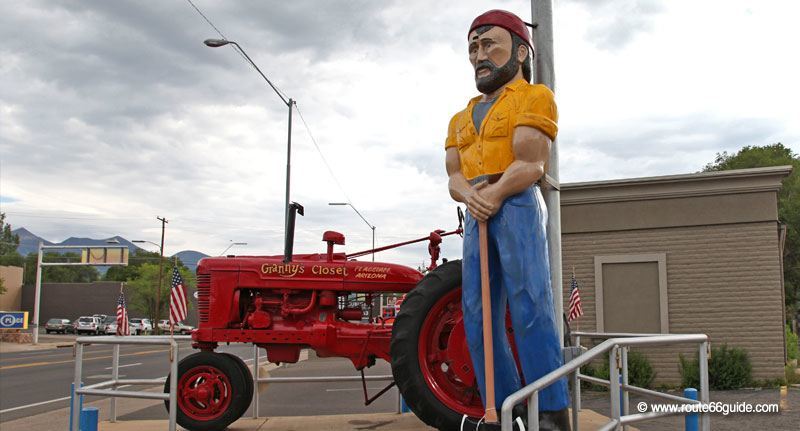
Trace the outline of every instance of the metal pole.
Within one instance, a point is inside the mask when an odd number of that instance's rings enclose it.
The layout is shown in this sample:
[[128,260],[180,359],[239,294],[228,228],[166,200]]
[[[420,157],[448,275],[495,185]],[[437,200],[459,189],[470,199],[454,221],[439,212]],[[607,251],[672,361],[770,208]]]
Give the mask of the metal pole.
[[285,231],[287,236],[289,228],[288,223],[289,214],[290,192],[291,149],[292,125],[292,118],[293,104],[296,102],[290,97],[287,105],[289,110],[288,121],[287,153],[285,197]]
[[38,253],[36,275],[35,295],[34,312],[32,328],[32,344],[35,345],[38,343],[39,327],[39,314],[40,304],[42,271],[43,249],[42,250],[43,244],[40,240],[38,247]]
[[[577,385],[573,385],[573,410],[578,413],[581,409],[581,394],[580,379],[577,377],[580,372],[580,367],[576,368],[576,373]],[[575,339],[575,344],[580,350],[581,346],[581,336],[576,334]],[[577,414],[574,414],[574,417],[577,424]],[[577,425],[576,426],[576,431],[577,429]]]
[[[624,347],[621,349],[622,361],[622,383],[626,385],[629,383],[628,364],[628,353],[629,347]],[[626,417],[629,413],[629,395],[628,391],[623,388],[621,391],[622,415]],[[628,429],[628,425],[623,425],[623,429],[624,431]]]
[[170,375],[169,414],[169,431],[176,431],[177,405],[177,391],[178,371],[179,351],[177,342],[173,340],[170,343],[170,355],[171,367]]
[[155,318],[153,323],[154,325],[153,331],[157,336],[160,332],[160,329],[157,324],[160,318],[160,302],[162,285],[163,271],[164,243],[165,229],[165,224],[169,222],[164,218],[156,216],[162,223],[161,243],[160,248],[159,273],[159,279],[157,287],[156,303]]
[[[548,240],[550,268],[554,307],[557,315],[563,310],[562,281],[561,228],[560,200],[559,159],[557,140],[553,140],[552,144],[544,183],[543,192],[548,212]],[[534,65],[534,82],[542,84],[555,91],[555,80],[553,50],[553,33],[552,0],[532,0],[533,39],[535,48]],[[557,325],[559,332],[559,342],[563,345],[563,325]]]
[[[706,404],[710,401],[709,396],[708,371],[708,353],[709,345],[708,340],[704,342],[700,343],[699,351],[700,385],[700,399],[701,403]],[[710,417],[708,413],[702,413],[700,417],[701,421],[701,429],[704,431],[710,431]]]
[[372,232],[372,247],[373,251],[372,256],[372,260],[374,263],[375,259],[375,226],[371,226]]
[[620,386],[619,381],[620,375],[617,360],[619,353],[619,347],[615,345],[611,350],[609,354],[609,360],[610,376],[609,380],[610,384],[609,386],[611,410],[610,413],[611,419],[619,422],[620,416]]
[[531,395],[529,399],[528,416],[528,421],[529,427],[531,431],[539,431],[539,412],[538,391],[534,391]]
[[79,431],[79,422],[81,410],[80,401],[80,396],[77,392],[81,387],[83,351],[83,344],[76,342],[75,370],[74,375],[74,391],[72,401],[72,407],[73,415],[71,419],[71,425],[70,429],[74,431]]
[[[119,374],[118,367],[119,369],[120,346],[118,343],[113,346],[112,363],[112,380],[115,382],[112,387],[115,391],[117,387],[116,381],[119,379]],[[112,423],[116,422],[116,397],[110,397],[110,422]]]
[[259,391],[258,387],[259,373],[259,348],[255,343],[253,346],[253,366],[254,370],[253,375],[254,386],[255,390],[253,396],[253,419],[257,419],[259,416]]

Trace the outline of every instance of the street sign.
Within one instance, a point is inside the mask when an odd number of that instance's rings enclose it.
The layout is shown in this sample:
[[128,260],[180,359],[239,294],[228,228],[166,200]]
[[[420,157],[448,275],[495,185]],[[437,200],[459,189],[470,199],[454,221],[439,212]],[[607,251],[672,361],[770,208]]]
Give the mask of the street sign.
[[28,311],[10,312],[0,311],[0,329],[28,329]]

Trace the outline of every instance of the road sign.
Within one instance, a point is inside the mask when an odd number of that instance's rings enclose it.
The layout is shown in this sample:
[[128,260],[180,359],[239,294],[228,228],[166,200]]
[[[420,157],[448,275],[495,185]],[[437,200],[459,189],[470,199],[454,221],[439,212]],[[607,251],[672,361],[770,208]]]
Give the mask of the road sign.
[[2,311],[0,314],[0,329],[28,329],[28,311],[12,312],[6,312]]

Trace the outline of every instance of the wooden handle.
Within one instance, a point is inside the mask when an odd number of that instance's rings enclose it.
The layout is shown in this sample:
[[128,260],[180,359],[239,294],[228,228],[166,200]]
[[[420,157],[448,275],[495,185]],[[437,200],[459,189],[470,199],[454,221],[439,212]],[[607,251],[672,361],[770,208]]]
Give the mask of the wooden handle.
[[479,222],[479,244],[480,260],[482,307],[485,376],[486,394],[485,407],[485,421],[488,423],[498,423],[495,398],[494,367],[491,310],[490,281],[488,259],[488,241],[487,226],[485,222]]

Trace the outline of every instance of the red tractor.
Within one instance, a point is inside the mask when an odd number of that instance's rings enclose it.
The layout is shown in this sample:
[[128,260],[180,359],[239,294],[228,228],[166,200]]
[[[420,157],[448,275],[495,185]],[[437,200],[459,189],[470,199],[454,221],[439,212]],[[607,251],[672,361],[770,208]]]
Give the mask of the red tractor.
[[[325,253],[292,255],[295,213],[303,214],[303,207],[293,202],[290,207],[285,254],[278,256],[204,258],[197,267],[198,327],[192,334],[193,346],[201,351],[184,358],[179,365],[177,423],[190,430],[222,430],[241,416],[252,401],[253,383],[249,368],[236,356],[214,352],[219,343],[252,343],[266,350],[268,361],[275,363],[293,363],[298,361],[301,349],[312,348],[319,357],[345,357],[351,360],[356,370],[364,370],[380,359],[390,362],[394,380],[382,393],[396,383],[410,409],[428,425],[441,429],[457,429],[463,415],[482,417],[483,410],[465,340],[461,309],[461,261],[452,261],[436,266],[442,237],[462,233],[461,226],[452,232],[434,231],[427,237],[374,250],[379,251],[415,242],[428,241],[431,263],[425,276],[415,269],[397,264],[354,260],[373,250],[348,255],[334,251],[335,245],[344,245],[346,237],[336,232],[325,232],[322,239],[328,245]],[[372,298],[389,293],[407,294],[394,321],[387,325],[381,317],[362,321],[366,309],[371,317]]]

